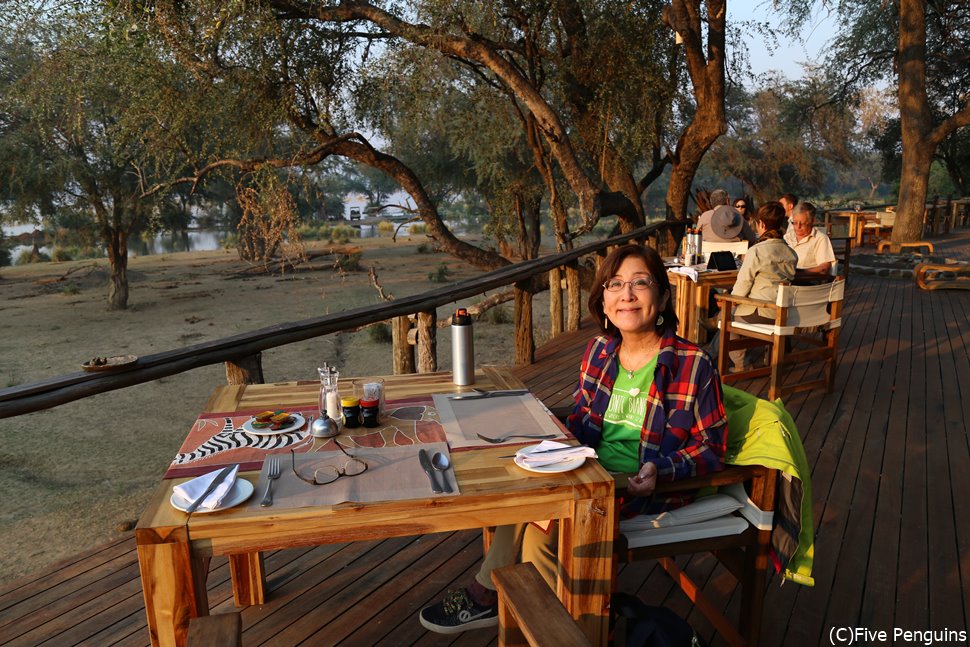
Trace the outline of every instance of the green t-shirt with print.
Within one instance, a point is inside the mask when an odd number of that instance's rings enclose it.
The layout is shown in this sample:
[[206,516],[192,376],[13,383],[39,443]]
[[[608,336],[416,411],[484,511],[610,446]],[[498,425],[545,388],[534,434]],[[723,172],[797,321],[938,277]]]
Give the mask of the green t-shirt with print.
[[654,377],[657,360],[655,356],[650,362],[635,372],[631,377],[626,369],[620,367],[611,395],[607,410],[604,416],[601,441],[596,450],[601,464],[609,471],[630,473],[638,471],[640,467],[639,455],[641,432],[646,414],[647,396]]

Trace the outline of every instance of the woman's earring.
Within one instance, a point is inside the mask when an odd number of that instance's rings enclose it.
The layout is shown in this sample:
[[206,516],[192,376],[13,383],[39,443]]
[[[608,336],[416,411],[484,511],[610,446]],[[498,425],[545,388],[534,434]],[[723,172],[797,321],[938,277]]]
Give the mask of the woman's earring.
[[604,330],[607,329],[608,329],[609,323],[610,323],[608,317],[604,316]]
[[659,314],[656,322],[656,326],[662,326],[664,322],[664,318],[662,314]]

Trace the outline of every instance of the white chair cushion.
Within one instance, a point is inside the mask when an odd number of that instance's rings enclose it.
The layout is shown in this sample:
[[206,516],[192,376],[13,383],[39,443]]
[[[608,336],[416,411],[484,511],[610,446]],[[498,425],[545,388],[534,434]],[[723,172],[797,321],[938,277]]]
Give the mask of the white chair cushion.
[[697,523],[727,515],[743,507],[743,503],[728,494],[716,494],[700,498],[693,502],[677,509],[650,515],[641,515],[620,521],[620,531],[624,532],[661,528]]
[[621,532],[626,537],[629,548],[635,548],[665,544],[711,537],[725,536],[741,534],[750,526],[745,518],[733,515],[728,515],[693,524],[628,532],[623,531],[623,525],[621,521]]

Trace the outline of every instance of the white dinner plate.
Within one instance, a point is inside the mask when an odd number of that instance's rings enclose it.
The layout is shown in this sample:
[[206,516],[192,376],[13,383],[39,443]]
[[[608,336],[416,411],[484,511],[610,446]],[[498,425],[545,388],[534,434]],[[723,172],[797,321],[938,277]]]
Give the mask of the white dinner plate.
[[252,425],[256,418],[252,418],[243,424],[242,428],[246,431],[255,435],[275,435],[287,433],[294,431],[300,428],[305,424],[305,420],[301,414],[297,413],[291,413],[293,420],[290,424],[279,429],[274,430],[268,427],[264,428],[254,428]]
[[526,456],[536,449],[540,445],[532,445],[521,449],[517,451],[514,460],[515,464],[524,469],[531,472],[548,474],[566,472],[577,468],[584,464],[586,457],[582,456],[569,458],[550,464],[538,466],[528,464],[521,460],[523,456]]
[[[241,478],[237,478],[232,488],[223,499],[219,506],[213,509],[205,508],[201,506],[195,510],[193,514],[204,514],[223,510],[234,507],[247,500],[252,494],[254,490],[253,484],[248,480]],[[191,501],[187,501],[174,491],[169,502],[178,510],[185,511],[191,503]]]

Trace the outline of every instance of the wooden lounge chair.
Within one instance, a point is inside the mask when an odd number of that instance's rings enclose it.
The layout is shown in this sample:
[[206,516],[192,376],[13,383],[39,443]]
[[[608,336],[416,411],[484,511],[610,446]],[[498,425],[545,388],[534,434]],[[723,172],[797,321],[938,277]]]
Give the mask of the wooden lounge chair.
[[[831,393],[837,364],[837,351],[845,281],[838,276],[832,283],[815,286],[780,285],[775,303],[727,294],[715,296],[722,308],[719,325],[721,331],[718,362],[718,369],[725,383],[750,378],[770,375],[768,400],[775,400],[787,392],[801,391],[823,386]],[[728,373],[729,351],[768,346],[770,350],[770,366]],[[787,367],[799,363],[820,361],[824,363],[823,378],[789,384],[783,384],[783,373]],[[733,318],[733,306],[742,304],[761,307],[775,310],[775,321],[771,324],[754,324],[738,321]],[[797,341],[814,347],[808,350],[787,350],[786,340]],[[824,334],[821,342],[818,336],[819,330]]]
[[920,263],[914,267],[914,280],[919,288],[925,290],[950,289],[970,289],[970,265],[964,264],[948,264]]

